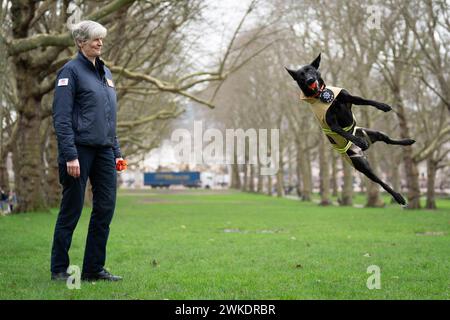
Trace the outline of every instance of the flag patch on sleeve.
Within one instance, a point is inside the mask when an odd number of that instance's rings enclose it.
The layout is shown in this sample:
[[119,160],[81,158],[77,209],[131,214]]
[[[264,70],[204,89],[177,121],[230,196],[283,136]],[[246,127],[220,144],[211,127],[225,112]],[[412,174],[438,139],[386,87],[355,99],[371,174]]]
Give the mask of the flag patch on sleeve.
[[58,80],[58,86],[67,86],[68,84],[68,80],[70,79],[66,78],[62,78]]

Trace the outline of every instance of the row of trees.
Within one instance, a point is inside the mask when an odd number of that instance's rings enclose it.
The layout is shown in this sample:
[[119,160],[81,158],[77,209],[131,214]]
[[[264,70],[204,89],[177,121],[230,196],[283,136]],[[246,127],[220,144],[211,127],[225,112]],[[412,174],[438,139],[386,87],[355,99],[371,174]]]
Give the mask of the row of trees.
[[[252,40],[236,49],[235,40],[240,33],[245,21],[255,8],[255,3],[251,3],[231,37],[226,49],[208,66],[195,66],[190,58],[195,47],[195,40],[192,35],[196,25],[201,23],[207,8],[201,0],[153,0],[147,1],[125,0],[104,1],[32,0],[1,0],[0,5],[1,30],[0,37],[0,107],[0,185],[15,187],[19,201],[17,211],[36,211],[59,205],[60,189],[58,178],[57,148],[51,116],[51,109],[56,71],[76,54],[76,49],[67,26],[67,22],[75,23],[78,18],[98,21],[107,27],[108,32],[102,57],[113,73],[119,101],[118,132],[124,154],[133,159],[138,159],[159,144],[163,132],[169,121],[185,111],[183,106],[189,101],[213,108],[211,99],[203,98],[196,94],[197,88],[208,83],[223,81],[227,76],[247,61],[235,58],[248,51]],[[8,155],[12,155],[15,181],[9,181],[6,166]],[[259,53],[257,48],[253,55]]]
[[[284,183],[296,183],[298,194],[305,200],[310,200],[315,176],[320,176],[321,204],[330,204],[330,196],[341,188],[341,204],[352,204],[353,172],[328,146],[306,105],[298,101],[298,89],[284,69],[308,63],[322,51],[322,74],[327,84],[344,87],[355,94],[393,105],[393,113],[383,114],[367,107],[353,107],[360,125],[386,131],[390,136],[403,138],[412,137],[418,141],[414,146],[402,148],[375,144],[369,152],[371,164],[397,190],[404,180],[410,208],[420,208],[419,165],[426,164],[428,185],[427,207],[434,208],[435,176],[448,174],[450,131],[449,118],[450,106],[449,77],[450,10],[446,0],[387,0],[375,6],[369,1],[351,2],[346,1],[304,0],[252,1],[237,27],[231,27],[229,41],[219,55],[207,57],[208,65],[199,63],[198,43],[205,31],[203,25],[209,9],[201,0],[148,0],[81,1],[55,0],[1,0],[0,13],[0,185],[14,185],[19,199],[18,211],[42,210],[58,204],[59,192],[57,161],[57,148],[51,121],[51,103],[56,71],[77,52],[66,26],[67,21],[76,17],[76,12],[81,12],[81,18],[99,21],[109,29],[103,56],[114,75],[119,102],[118,132],[123,150],[130,160],[139,161],[146,153],[159,145],[172,120],[185,112],[186,106],[206,106],[203,116],[217,128],[280,128],[281,147],[280,170],[277,176],[260,177],[260,166],[232,165],[233,187],[251,191],[268,192],[275,187],[279,196],[283,195]],[[365,180],[368,207],[382,205],[378,186]],[[15,181],[9,181],[5,166],[8,155],[12,155]],[[339,176],[343,177],[343,186],[338,186]]]
[[[351,205],[355,171],[329,147],[306,103],[298,101],[299,89],[286,72],[284,66],[294,68],[309,63],[322,51],[321,71],[326,84],[345,88],[354,94],[391,104],[393,112],[385,114],[367,106],[353,106],[359,126],[378,129],[398,138],[413,138],[418,142],[410,147],[387,146],[382,143],[374,144],[367,153],[371,164],[381,177],[398,190],[406,189],[410,209],[420,208],[419,165],[425,165],[427,174],[426,208],[436,208],[435,193],[436,175],[449,176],[450,131],[449,111],[449,56],[450,48],[449,7],[446,1],[399,1],[387,0],[373,8],[370,1],[313,1],[286,1],[270,2],[274,14],[281,13],[282,18],[270,27],[274,32],[272,37],[261,42],[276,41],[273,45],[223,83],[217,102],[221,109],[204,115],[216,120],[224,128],[280,128],[281,161],[277,177],[263,177],[258,174],[259,166],[232,165],[232,187],[250,191],[272,193],[272,185],[280,197],[283,193],[284,185],[295,182],[299,196],[304,200],[310,201],[316,174],[320,180],[321,204],[330,204],[330,196],[341,191],[339,200],[342,205]],[[383,206],[379,187],[364,177],[362,187],[367,193],[367,206]]]

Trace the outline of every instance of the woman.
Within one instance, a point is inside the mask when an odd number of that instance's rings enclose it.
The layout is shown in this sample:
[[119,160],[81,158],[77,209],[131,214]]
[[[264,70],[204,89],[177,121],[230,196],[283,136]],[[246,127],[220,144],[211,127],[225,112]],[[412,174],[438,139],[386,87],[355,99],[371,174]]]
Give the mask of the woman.
[[82,211],[87,180],[90,179],[93,193],[93,205],[86,245],[82,273],[82,280],[103,280],[116,281],[122,279],[105,271],[106,247],[109,231],[109,227],[114,212],[116,196],[116,162],[122,158],[116,132],[116,94],[112,74],[100,58],[104,39],[107,33],[107,29],[95,21],[83,21],[73,26],[72,34],[79,51],[76,58],[68,62],[58,73],[56,82],[53,106],[53,120],[58,143],[58,155],[60,183],[63,187],[63,195],[60,209],[55,228],[51,259],[52,280],[66,280],[69,276],[66,271],[69,266],[69,251],[73,233]]

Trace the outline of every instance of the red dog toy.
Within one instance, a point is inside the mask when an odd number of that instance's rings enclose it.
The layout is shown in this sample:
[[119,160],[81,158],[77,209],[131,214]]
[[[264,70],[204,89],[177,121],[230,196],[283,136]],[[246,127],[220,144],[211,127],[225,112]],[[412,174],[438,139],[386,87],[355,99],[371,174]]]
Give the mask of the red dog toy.
[[116,164],[116,170],[119,171],[123,171],[127,169],[127,161],[123,159],[119,160],[118,160]]

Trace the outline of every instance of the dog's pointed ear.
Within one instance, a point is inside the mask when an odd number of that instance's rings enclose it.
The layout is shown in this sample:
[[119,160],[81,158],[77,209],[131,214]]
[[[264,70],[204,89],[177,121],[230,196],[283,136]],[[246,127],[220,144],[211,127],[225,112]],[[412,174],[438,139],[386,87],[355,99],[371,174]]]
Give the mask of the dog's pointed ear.
[[294,80],[297,80],[296,73],[297,72],[289,69],[290,68],[285,67],[285,68],[290,75],[291,75]]
[[319,54],[316,58],[311,64],[311,66],[312,66],[317,69],[319,69],[319,67],[321,59],[321,53],[319,53]]

